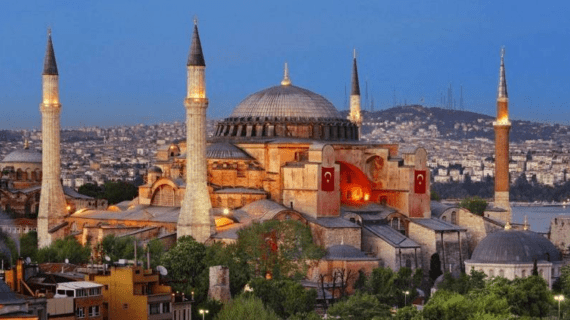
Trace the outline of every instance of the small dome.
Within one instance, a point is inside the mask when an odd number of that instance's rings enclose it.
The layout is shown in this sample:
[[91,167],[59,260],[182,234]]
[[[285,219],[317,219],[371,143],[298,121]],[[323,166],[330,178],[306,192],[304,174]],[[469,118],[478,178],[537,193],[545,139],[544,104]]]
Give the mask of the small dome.
[[243,118],[254,117],[288,117],[311,118],[330,118],[343,119],[332,103],[322,96],[308,90],[292,85],[279,85],[262,90],[247,97],[236,107],[230,117]]
[[234,145],[226,142],[221,142],[219,143],[213,143],[207,146],[206,155],[206,159],[242,159],[249,160],[254,159],[242,150]]
[[31,149],[21,149],[12,152],[5,157],[2,161],[4,163],[37,163],[42,164],[42,155],[41,153]]
[[503,230],[488,235],[479,243],[473,252],[471,260],[478,263],[532,263],[535,259],[538,261],[560,261],[560,253],[550,241],[537,233],[530,231],[508,230]]

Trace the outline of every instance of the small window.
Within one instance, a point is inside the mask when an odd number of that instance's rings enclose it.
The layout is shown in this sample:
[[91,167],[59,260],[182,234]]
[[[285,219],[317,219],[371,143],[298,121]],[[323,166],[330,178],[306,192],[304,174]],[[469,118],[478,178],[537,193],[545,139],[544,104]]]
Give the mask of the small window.
[[499,275],[500,277],[504,277],[504,270],[500,269],[502,270],[499,270]]
[[57,294],[60,295],[65,295],[65,293],[66,295],[65,290],[57,290]]
[[149,305],[149,311],[151,315],[158,314],[160,313],[160,303],[153,303]]
[[74,297],[74,290],[66,290],[66,295],[69,297]]
[[129,307],[129,305],[127,304],[123,304],[123,309],[128,309]]
[[170,303],[162,303],[162,313],[170,313]]
[[89,307],[89,317],[92,317],[99,316],[99,306],[93,306]]
[[489,277],[494,277],[494,269],[490,269],[489,272]]
[[84,308],[82,307],[78,308],[76,308],[76,317],[79,318],[84,318],[85,316]]
[[526,277],[526,270],[522,270],[522,276],[523,278]]
[[140,270],[136,270],[135,273],[136,274],[140,274]]

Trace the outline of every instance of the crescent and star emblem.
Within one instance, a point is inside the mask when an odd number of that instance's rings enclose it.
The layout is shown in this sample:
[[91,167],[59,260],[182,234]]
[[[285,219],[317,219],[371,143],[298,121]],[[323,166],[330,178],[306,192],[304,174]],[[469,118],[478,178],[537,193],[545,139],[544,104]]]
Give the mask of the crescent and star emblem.
[[420,184],[423,182],[420,180],[424,180],[424,175],[422,174],[418,174],[417,176],[418,184]]
[[330,172],[326,172],[324,175],[324,176],[326,180],[326,182],[330,182],[331,176],[332,178],[332,173]]

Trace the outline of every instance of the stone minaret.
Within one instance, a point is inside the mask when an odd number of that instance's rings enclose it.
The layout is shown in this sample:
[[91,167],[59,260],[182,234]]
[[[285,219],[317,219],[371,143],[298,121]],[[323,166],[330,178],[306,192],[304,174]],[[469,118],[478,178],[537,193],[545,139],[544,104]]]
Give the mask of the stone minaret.
[[358,140],[361,136],[361,127],[362,123],[361,110],[361,103],[359,83],[358,77],[356,57],[356,50],[354,50],[353,62],[352,79],[352,86],[350,98],[350,113],[347,120],[349,120],[358,126]]
[[42,180],[39,211],[38,214],[38,243],[39,247],[49,246],[52,241],[52,236],[48,231],[54,226],[62,222],[64,217],[67,215],[65,198],[60,178],[60,117],[61,105],[59,99],[58,78],[59,78],[51,36],[51,31],[48,31],[48,39],[42,76],[43,92],[43,99],[40,105],[40,109],[42,116]]
[[206,110],[208,106],[208,101],[206,97],[205,78],[205,62],[201,46],[196,20],[195,20],[191,47],[187,65],[187,95],[185,100],[186,114],[187,143],[186,156],[186,185],[184,198],[181,208],[177,228],[177,237],[190,236],[203,243],[215,232],[215,225],[213,216],[211,212],[211,205],[207,182],[206,151]]
[[511,126],[508,115],[508,98],[504,62],[504,47],[502,50],[497,99],[497,120],[493,123],[495,132],[495,196],[494,203],[495,207],[505,209],[508,213],[505,217],[506,222],[511,220],[511,209],[509,199],[509,134]]

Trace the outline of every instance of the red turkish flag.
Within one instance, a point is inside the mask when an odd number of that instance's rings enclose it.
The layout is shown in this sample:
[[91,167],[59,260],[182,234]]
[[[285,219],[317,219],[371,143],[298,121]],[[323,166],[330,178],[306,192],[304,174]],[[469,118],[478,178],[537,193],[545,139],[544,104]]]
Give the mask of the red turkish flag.
[[334,167],[330,168],[328,168],[322,167],[322,176],[321,187],[322,191],[334,191],[335,187],[334,178],[335,173],[334,171]]
[[417,194],[422,194],[426,192],[426,187],[427,183],[426,180],[427,176],[425,170],[415,170],[414,173],[414,192]]

